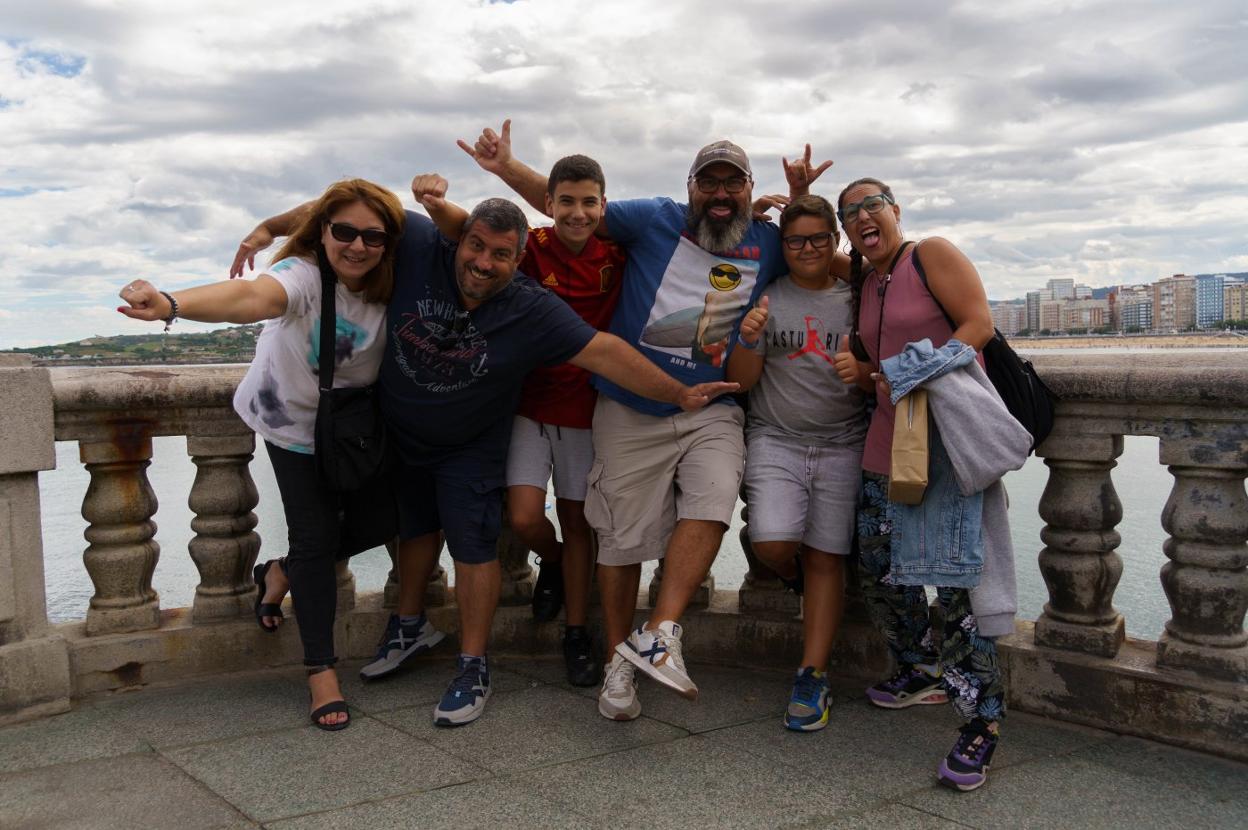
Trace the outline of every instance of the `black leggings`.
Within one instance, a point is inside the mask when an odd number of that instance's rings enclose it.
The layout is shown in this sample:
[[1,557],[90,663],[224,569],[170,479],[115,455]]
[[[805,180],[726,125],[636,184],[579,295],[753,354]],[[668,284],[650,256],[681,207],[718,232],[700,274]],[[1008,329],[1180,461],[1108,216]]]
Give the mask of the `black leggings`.
[[281,496],[288,530],[287,574],[307,666],[333,665],[337,659],[332,641],[336,607],[336,561],[384,544],[397,535],[397,507],[390,478],[383,476],[364,489],[349,493],[334,493],[322,483],[317,473],[313,456],[286,450],[265,441]]

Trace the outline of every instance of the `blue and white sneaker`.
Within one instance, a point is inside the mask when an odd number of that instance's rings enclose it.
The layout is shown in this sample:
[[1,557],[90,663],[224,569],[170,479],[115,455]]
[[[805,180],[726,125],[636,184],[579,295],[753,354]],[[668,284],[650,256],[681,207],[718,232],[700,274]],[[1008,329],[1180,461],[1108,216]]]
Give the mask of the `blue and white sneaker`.
[[429,621],[422,616],[420,624],[415,626],[401,626],[398,615],[391,615],[379,645],[374,661],[361,668],[360,673],[361,679],[367,681],[382,677],[395,671],[412,656],[429,650],[442,641],[445,634],[435,629]]
[[797,672],[789,704],[784,717],[784,727],[796,731],[815,731],[823,729],[827,725],[829,714],[828,702],[829,686],[826,673],[807,666]]
[[467,724],[477,719],[483,712],[490,693],[490,681],[486,658],[461,656],[458,661],[458,674],[448,687],[434,711],[434,724],[440,726],[455,726]]
[[681,626],[673,621],[662,621],[653,629],[648,629],[644,626],[633,631],[626,640],[616,646],[616,653],[623,657],[650,677],[690,700],[695,700],[699,692],[687,673],[681,653]]

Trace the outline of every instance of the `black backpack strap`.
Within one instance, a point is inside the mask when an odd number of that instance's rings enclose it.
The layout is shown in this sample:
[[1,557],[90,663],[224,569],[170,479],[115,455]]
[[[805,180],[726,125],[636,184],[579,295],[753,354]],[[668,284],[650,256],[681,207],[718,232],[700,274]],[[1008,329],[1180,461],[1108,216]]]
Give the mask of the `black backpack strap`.
[[956,331],[957,325],[930,288],[925,270],[921,262],[919,254],[920,248],[919,244],[916,244],[912,256],[912,261],[924,287],[938,307],[948,323],[952,331]]
[[334,361],[336,349],[336,310],[335,305],[336,277],[328,262],[323,246],[318,252],[318,264],[320,271],[322,288],[319,351],[318,380],[319,389],[323,392],[333,389],[334,369]]

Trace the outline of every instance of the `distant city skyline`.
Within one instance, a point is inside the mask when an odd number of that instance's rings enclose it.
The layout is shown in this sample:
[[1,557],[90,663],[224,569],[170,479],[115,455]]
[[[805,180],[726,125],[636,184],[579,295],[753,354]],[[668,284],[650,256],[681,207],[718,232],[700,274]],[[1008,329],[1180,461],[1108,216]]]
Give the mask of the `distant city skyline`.
[[[541,170],[568,153],[588,153],[604,164],[609,200],[660,195],[684,201],[688,166],[700,145],[728,137],[749,151],[757,196],[785,190],[780,162],[811,142],[816,161],[836,160],[813,191],[834,199],[848,180],[873,175],[893,186],[909,238],[946,236],[975,262],[990,297],[1017,297],[1055,277],[1095,287],[1154,281],[1174,273],[1248,272],[1248,166],[1242,162],[1248,139],[1248,9],[1241,0],[1177,4],[1124,0],[917,3],[895,0],[754,5],[646,0],[578,5],[552,0],[411,2],[364,0],[347,8],[303,3],[48,0],[6,4],[0,23],[0,219],[10,231],[0,236],[0,349],[153,330],[116,313],[118,287],[137,277],[171,290],[224,277],[238,242],[259,220],[313,197],[338,177],[361,176],[390,187],[410,208],[412,175],[433,170],[449,177],[452,198],[465,205],[509,192],[454,145],[511,116],[516,155]],[[181,321],[178,331],[209,328]]]

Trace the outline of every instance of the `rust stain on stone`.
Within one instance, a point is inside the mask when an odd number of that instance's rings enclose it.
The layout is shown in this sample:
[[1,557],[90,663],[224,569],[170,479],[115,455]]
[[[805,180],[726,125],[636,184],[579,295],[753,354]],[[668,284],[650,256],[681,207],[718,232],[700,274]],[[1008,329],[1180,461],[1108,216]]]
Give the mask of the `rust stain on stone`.
[[110,421],[110,426],[112,434],[111,441],[118,450],[122,458],[127,461],[136,461],[147,460],[143,452],[145,441],[149,439],[155,424],[154,420],[144,419],[140,420],[132,419]]

